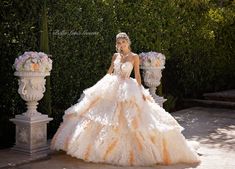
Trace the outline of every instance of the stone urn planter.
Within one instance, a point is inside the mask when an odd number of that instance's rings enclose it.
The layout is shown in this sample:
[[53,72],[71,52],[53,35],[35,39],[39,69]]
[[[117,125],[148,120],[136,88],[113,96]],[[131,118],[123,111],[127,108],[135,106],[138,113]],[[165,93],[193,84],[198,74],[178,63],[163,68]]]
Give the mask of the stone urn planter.
[[48,71],[47,73],[41,72],[28,72],[24,71],[18,72],[18,71],[14,73],[14,75],[19,77],[18,83],[19,85],[18,92],[23,100],[26,101],[27,109],[27,110],[23,115],[30,118],[35,117],[42,115],[42,114],[37,111],[37,109],[38,101],[42,99],[43,98],[43,94],[45,91],[45,85],[46,81],[45,77],[50,75]]
[[162,107],[163,107],[163,103],[167,100],[162,97],[157,95],[156,94],[156,90],[159,85],[160,85],[160,81],[162,76],[162,71],[165,67],[165,57],[163,54],[155,52],[149,52],[145,53],[141,53],[139,54],[140,58],[140,67],[143,71],[143,78],[144,84],[148,87],[149,87],[150,94],[151,94],[155,101],[157,103]]
[[52,62],[45,53],[39,52],[25,52],[23,55],[18,57],[15,61],[14,66],[17,71],[13,74],[18,77],[18,83],[19,85],[18,92],[23,100],[26,102],[27,107],[27,111],[19,115],[17,115],[12,119],[9,120],[16,124],[16,141],[15,145],[12,149],[25,154],[33,156],[47,156],[49,151],[49,147],[47,144],[47,123],[53,119],[49,118],[47,114],[42,114],[39,112],[37,110],[38,101],[43,98],[43,94],[46,90],[45,85],[46,81],[45,77],[50,75],[50,71],[52,67]]

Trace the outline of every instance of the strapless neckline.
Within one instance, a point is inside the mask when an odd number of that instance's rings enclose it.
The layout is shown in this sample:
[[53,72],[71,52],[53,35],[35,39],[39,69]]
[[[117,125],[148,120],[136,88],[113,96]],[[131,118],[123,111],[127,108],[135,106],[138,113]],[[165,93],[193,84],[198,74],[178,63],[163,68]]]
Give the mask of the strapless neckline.
[[134,66],[132,62],[130,61],[122,62],[120,60],[121,65],[122,64],[130,63],[133,67]]
[[115,59],[114,64],[114,74],[119,76],[122,77],[129,78],[132,70],[134,66],[131,61],[129,61],[121,62],[121,58],[119,54],[118,57]]

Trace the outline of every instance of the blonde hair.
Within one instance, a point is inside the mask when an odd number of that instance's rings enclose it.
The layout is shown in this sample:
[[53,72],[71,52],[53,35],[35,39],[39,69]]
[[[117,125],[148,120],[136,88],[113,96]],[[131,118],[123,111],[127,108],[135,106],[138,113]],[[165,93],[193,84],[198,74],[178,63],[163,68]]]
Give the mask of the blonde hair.
[[116,41],[119,39],[123,39],[127,40],[127,41],[129,44],[130,46],[131,42],[129,37],[125,32],[121,32],[117,34],[116,37]]
[[[128,47],[131,51],[131,46],[130,48],[131,42],[129,37],[125,32],[121,32],[117,34],[116,37],[116,41],[119,39],[123,39],[127,40],[128,44],[130,45]],[[116,51],[119,52],[117,48],[117,44],[116,47]]]

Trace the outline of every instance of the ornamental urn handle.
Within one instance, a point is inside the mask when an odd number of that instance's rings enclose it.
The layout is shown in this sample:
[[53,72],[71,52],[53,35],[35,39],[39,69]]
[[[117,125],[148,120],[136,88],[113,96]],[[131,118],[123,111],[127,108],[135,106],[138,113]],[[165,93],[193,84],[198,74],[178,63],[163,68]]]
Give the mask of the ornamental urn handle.
[[20,86],[18,90],[18,94],[19,93],[23,95],[26,95],[27,94],[27,90],[25,90],[26,84],[26,83],[25,79],[20,79],[19,82],[19,86]]
[[44,93],[46,90],[45,86],[43,86],[42,92]]

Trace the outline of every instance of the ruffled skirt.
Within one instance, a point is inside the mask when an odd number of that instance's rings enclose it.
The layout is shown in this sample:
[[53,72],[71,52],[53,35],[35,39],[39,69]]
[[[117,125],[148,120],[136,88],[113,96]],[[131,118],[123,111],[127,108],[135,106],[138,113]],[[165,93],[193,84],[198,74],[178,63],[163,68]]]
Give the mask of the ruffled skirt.
[[111,75],[107,74],[93,86],[85,90],[78,103],[67,109],[63,117],[63,121],[53,138],[51,144],[51,149],[58,150],[64,150],[70,155],[86,161],[109,163],[119,165],[137,165],[142,166],[158,164],[165,164],[167,165],[181,162],[188,163],[196,163],[200,161],[199,157],[195,151],[181,133],[183,129],[173,117],[155,102],[149,93],[149,91],[142,86],[139,86],[135,79],[129,78],[123,79],[115,75]]

